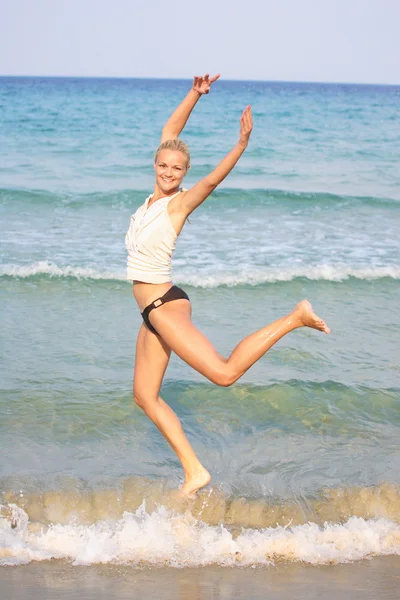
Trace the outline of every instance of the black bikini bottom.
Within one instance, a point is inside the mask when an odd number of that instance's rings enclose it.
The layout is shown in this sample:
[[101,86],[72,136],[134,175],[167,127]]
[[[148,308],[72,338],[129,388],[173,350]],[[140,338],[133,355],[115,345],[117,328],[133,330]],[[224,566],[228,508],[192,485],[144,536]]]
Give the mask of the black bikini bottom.
[[163,304],[176,300],[181,299],[185,299],[189,300],[188,295],[180,288],[174,285],[161,297],[155,300],[145,308],[141,314],[144,322],[147,328],[153,333],[157,334],[157,332],[150,322],[149,318],[149,314],[153,309],[157,308]]

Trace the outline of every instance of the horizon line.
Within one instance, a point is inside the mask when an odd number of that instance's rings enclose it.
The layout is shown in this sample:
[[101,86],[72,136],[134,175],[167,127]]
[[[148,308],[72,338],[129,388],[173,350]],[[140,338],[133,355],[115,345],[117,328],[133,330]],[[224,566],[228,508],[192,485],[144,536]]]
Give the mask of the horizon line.
[[[0,74],[0,79],[9,78],[21,79],[25,78],[68,79],[84,79],[129,80],[151,80],[174,81],[189,81],[193,78],[181,77],[157,77],[153,76],[149,77],[127,76],[89,75],[25,75],[12,75]],[[338,81],[322,81],[300,80],[270,79],[225,79],[221,82],[235,82],[258,83],[278,83],[336,85],[343,85],[380,86],[385,87],[390,86],[399,87],[400,83],[386,83]]]

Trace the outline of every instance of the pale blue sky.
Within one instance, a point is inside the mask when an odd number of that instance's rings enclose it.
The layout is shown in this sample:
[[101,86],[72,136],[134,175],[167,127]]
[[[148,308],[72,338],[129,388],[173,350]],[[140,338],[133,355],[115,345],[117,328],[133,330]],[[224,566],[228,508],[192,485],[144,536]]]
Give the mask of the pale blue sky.
[[240,79],[390,83],[400,84],[400,0],[214,0],[141,0],[0,0],[0,75],[58,75],[186,78],[205,71],[220,72],[225,79]]

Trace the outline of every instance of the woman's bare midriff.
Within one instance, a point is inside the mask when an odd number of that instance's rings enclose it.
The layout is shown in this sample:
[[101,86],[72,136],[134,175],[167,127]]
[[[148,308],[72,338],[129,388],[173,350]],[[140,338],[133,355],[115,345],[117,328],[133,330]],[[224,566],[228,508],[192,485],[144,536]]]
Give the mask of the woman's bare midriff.
[[143,312],[144,308],[158,298],[164,295],[172,286],[172,282],[169,282],[161,284],[153,284],[137,281],[133,281],[133,294],[138,305],[140,312]]

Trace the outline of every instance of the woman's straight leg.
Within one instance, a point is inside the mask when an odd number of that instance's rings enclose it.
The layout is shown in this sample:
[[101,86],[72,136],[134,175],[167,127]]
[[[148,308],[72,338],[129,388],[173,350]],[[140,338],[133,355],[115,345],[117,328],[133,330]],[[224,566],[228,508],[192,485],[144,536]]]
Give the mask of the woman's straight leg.
[[210,479],[210,475],[202,465],[193,450],[183,430],[179,419],[172,409],[159,395],[162,382],[169,360],[171,351],[167,345],[160,337],[150,331],[142,324],[137,340],[134,379],[134,400],[144,411],[154,423],[171,446],[181,462],[184,470],[185,480],[182,490],[184,494],[189,495],[208,483]]

